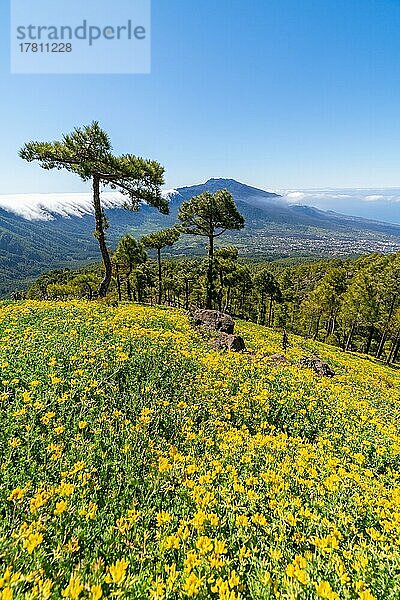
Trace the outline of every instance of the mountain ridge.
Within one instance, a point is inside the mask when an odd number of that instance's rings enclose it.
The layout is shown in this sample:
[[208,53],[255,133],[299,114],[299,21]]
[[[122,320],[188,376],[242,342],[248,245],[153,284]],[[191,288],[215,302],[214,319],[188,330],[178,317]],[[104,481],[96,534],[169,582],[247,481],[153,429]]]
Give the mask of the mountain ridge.
[[[293,256],[340,256],[373,252],[392,252],[400,249],[400,225],[391,224],[319,209],[311,206],[290,203],[284,196],[241,183],[233,179],[212,178],[204,183],[191,186],[185,186],[162,192],[170,199],[170,214],[166,216],[144,203],[139,211],[131,213],[123,209],[124,197],[112,192],[103,193],[103,200],[110,225],[107,234],[109,247],[114,247],[121,236],[128,232],[136,237],[173,225],[176,221],[181,203],[200,193],[224,188],[231,192],[246,221],[245,230],[238,232],[227,232],[219,243],[238,246],[241,254],[251,259]],[[98,244],[93,236],[94,227],[89,194],[59,195],[20,195],[18,206],[12,204],[13,196],[0,197],[0,296],[42,272],[53,268],[74,267],[99,260]],[[204,252],[204,239],[184,237],[168,252],[173,255],[193,254],[201,256]]]

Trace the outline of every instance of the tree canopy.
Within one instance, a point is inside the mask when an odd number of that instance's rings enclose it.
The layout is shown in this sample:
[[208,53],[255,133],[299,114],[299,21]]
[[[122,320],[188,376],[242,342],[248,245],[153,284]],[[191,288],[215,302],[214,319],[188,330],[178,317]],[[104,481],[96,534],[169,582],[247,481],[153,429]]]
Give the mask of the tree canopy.
[[221,235],[228,230],[238,230],[243,229],[245,223],[244,218],[239,212],[232,196],[227,190],[219,190],[213,194],[206,192],[192,198],[191,200],[183,202],[179,210],[178,216],[180,223],[181,229],[185,234],[198,235],[214,238]]
[[142,237],[141,241],[144,246],[149,249],[160,250],[166,247],[171,246],[179,240],[180,234],[179,230],[175,227],[158,231]]

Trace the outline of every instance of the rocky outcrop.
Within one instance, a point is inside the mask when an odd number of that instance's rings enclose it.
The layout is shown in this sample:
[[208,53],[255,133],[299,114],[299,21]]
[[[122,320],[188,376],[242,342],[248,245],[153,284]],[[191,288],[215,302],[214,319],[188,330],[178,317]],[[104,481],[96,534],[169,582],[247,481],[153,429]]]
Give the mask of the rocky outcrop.
[[335,372],[326,362],[322,361],[319,357],[315,356],[305,357],[301,359],[299,365],[302,367],[308,368],[314,371],[317,375],[331,378],[335,376]]
[[194,323],[197,327],[201,326],[206,327],[215,331],[223,331],[224,333],[228,333],[232,335],[235,328],[235,324],[234,320],[230,316],[220,312],[217,310],[196,310],[193,316]]
[[193,321],[195,326],[202,326],[206,327],[211,330],[223,332],[229,334],[233,334],[234,330],[234,322],[232,318],[228,315],[215,310],[205,310],[198,310],[193,313]]
[[268,357],[268,363],[272,365],[273,366],[280,366],[289,365],[291,364],[289,360],[283,355],[279,354],[275,354]]
[[246,351],[246,346],[242,337],[234,334],[234,330],[235,324],[233,319],[228,315],[215,310],[205,310],[197,310],[191,314],[191,321],[196,328],[204,334],[213,349],[218,350],[226,350],[236,352],[241,352]]
[[241,352],[246,350],[245,342],[241,336],[226,333],[221,331],[216,337],[212,339],[211,343],[211,347],[216,350],[224,350],[224,349],[235,352]]

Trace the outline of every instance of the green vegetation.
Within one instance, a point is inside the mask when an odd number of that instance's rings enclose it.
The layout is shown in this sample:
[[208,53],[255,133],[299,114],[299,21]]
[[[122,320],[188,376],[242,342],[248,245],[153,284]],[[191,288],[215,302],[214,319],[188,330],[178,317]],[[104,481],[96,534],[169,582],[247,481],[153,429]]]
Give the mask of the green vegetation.
[[[1,496],[0,547],[0,591],[2,599],[43,598],[95,599],[112,597],[161,600],[184,598],[228,600],[291,598],[302,600],[397,600],[399,591],[399,535],[400,377],[398,371],[315,342],[293,337],[286,358],[291,362],[278,367],[269,357],[279,350],[281,336],[273,330],[241,321],[236,330],[245,337],[250,353],[241,354],[212,352],[181,311],[122,304],[115,308],[100,302],[30,302],[4,304],[0,307],[1,429],[0,434]],[[335,367],[336,377],[329,381],[295,365],[299,359],[314,351]]]
[[[397,362],[400,349],[400,254],[386,255],[375,254],[351,260],[315,260],[301,261],[251,262],[240,260],[234,247],[218,248],[214,256],[212,307],[228,312],[237,317],[275,328],[284,328],[289,332],[332,344],[345,349],[373,355],[393,363]],[[163,289],[161,301],[165,305],[185,308],[206,306],[207,294],[208,261],[194,258],[164,260],[162,264]],[[159,267],[152,259],[132,269],[130,277],[135,285],[132,294],[123,291],[118,297],[153,304],[159,303]],[[74,271],[61,271],[51,274],[61,286],[55,291],[46,287],[47,274],[40,278],[29,290],[28,297],[60,299],[88,297],[87,290],[77,295]],[[119,284],[116,275],[110,289],[111,295],[117,291]],[[101,271],[93,267],[90,274],[101,279]],[[79,282],[82,274],[77,272]]]
[[162,274],[161,251],[162,249],[173,246],[178,240],[180,236],[180,231],[176,228],[171,228],[169,229],[161,230],[143,237],[141,241],[146,248],[152,249],[157,251],[158,288],[157,303],[162,304]]

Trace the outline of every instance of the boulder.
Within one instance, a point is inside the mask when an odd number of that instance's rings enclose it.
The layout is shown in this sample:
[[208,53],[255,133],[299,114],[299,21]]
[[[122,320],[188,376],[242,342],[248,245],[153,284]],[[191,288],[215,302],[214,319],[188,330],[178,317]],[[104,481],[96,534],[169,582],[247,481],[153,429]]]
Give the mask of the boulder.
[[216,350],[227,350],[235,352],[241,352],[246,350],[245,342],[241,336],[226,333],[221,331],[212,341],[211,344],[212,348]]
[[327,377],[331,378],[335,376],[335,372],[326,362],[322,361],[319,357],[315,356],[305,357],[300,360],[300,366],[311,369],[319,376]]
[[268,357],[268,363],[274,366],[289,365],[290,361],[283,355],[279,354],[275,354]]
[[209,329],[226,333],[227,334],[233,334],[234,330],[234,322],[232,318],[228,315],[215,310],[198,310],[194,312],[193,316],[194,326],[203,326]]

